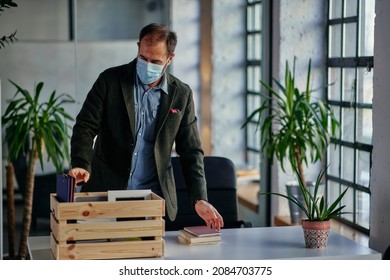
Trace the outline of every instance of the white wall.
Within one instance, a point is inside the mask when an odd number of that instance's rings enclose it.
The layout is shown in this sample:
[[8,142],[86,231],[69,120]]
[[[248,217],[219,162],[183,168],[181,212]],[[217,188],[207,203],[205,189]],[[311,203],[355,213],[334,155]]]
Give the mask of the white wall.
[[389,16],[390,10],[390,2],[383,0],[376,0],[375,8],[376,14],[375,24],[374,59],[374,86],[373,109],[373,147],[371,177],[371,184],[370,188],[371,192],[370,212],[371,216],[370,221],[370,239],[369,244],[371,248],[383,253],[390,244],[390,157],[389,153],[390,133],[389,125],[390,115],[390,101],[389,90],[390,86],[389,71],[390,59],[389,55],[390,43],[390,38],[388,35],[388,28],[390,25],[390,20]]

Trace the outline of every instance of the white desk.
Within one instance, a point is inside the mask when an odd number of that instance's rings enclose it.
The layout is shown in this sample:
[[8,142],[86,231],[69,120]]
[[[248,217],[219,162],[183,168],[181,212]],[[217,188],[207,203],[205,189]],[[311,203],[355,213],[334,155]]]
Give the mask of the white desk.
[[[301,226],[291,226],[289,227],[262,227],[231,229],[222,229],[221,234],[222,242],[211,245],[184,245],[177,242],[177,238],[178,232],[166,232],[164,239],[165,241],[165,253],[162,259],[175,260],[181,259],[186,260],[210,260],[235,259],[237,260],[278,259],[374,259],[378,260],[383,257],[380,253],[357,243],[335,232],[331,231],[327,249],[309,249],[305,248],[302,230]],[[32,259],[53,259],[50,248],[50,241],[48,236],[29,237],[29,249]]]

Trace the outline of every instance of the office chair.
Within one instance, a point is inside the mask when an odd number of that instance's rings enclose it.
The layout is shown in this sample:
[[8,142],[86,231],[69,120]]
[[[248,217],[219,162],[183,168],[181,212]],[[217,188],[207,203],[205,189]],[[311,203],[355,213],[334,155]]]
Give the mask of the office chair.
[[384,253],[382,257],[383,260],[390,260],[390,246],[388,246]]
[[[222,216],[224,220],[224,228],[252,227],[252,223],[238,220],[238,208],[236,184],[236,171],[233,162],[229,159],[223,157],[205,156],[204,161],[205,176],[207,184],[208,200],[218,211]],[[199,217],[194,209],[187,190],[185,180],[182,171],[179,157],[172,157],[172,165],[177,191],[178,209],[177,218],[173,222],[166,218],[166,231],[179,230],[186,226],[205,225],[205,222]]]

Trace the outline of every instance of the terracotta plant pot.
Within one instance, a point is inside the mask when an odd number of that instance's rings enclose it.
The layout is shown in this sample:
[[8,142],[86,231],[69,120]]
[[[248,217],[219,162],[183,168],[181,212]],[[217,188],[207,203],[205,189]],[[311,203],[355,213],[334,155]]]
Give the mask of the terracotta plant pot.
[[326,248],[327,246],[330,228],[330,221],[314,221],[302,220],[302,225],[306,247],[307,248]]

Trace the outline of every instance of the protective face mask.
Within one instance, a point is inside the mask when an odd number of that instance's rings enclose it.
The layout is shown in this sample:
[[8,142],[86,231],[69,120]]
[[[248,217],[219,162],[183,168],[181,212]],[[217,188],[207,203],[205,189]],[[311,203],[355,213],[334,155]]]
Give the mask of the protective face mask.
[[143,83],[147,85],[153,83],[159,79],[162,76],[165,64],[164,65],[160,65],[152,63],[150,63],[140,58],[138,58],[136,67],[137,73],[140,79]]

